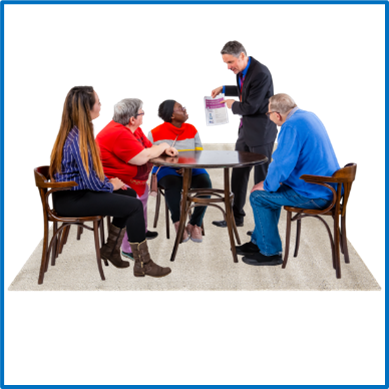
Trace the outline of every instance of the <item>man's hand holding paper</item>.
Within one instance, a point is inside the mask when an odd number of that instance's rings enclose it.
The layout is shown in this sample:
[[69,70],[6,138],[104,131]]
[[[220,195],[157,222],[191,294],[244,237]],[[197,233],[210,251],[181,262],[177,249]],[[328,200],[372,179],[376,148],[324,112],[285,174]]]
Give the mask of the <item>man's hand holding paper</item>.
[[221,102],[221,103],[225,103],[228,108],[231,109],[232,106],[235,101],[236,103],[236,100],[232,99],[227,99],[222,101]]
[[218,95],[222,93],[223,87],[224,86],[222,86],[217,88],[213,90],[212,89],[211,96],[213,98],[214,98]]
[[228,123],[228,114],[226,106],[224,103],[224,95],[219,93],[223,87],[219,87],[212,91],[212,96],[205,96],[204,98],[206,121],[207,126],[210,126]]

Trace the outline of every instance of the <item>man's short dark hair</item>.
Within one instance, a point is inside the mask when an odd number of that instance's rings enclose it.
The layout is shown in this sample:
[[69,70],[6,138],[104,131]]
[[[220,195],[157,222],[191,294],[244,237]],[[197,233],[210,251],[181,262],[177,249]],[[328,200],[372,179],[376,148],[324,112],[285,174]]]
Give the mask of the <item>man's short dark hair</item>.
[[244,44],[240,42],[234,39],[234,40],[226,42],[220,51],[220,55],[227,54],[233,55],[233,56],[238,58],[240,53],[244,53],[244,55],[248,55],[247,54],[246,48],[242,45]]

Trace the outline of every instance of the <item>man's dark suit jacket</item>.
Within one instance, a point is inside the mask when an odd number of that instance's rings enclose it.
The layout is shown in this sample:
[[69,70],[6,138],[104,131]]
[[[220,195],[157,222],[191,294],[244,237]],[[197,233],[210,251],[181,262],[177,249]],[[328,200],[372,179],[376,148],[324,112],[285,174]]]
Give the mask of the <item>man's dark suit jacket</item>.
[[[244,139],[245,143],[251,147],[268,144],[275,141],[277,133],[277,126],[267,117],[266,113],[268,109],[269,98],[274,95],[272,77],[267,67],[251,57],[251,61],[244,81],[242,93],[242,102],[235,102],[232,106],[232,110],[234,114],[242,115],[243,124],[240,131],[239,137]],[[237,86],[225,86],[225,96],[240,96],[239,82],[237,74]]]

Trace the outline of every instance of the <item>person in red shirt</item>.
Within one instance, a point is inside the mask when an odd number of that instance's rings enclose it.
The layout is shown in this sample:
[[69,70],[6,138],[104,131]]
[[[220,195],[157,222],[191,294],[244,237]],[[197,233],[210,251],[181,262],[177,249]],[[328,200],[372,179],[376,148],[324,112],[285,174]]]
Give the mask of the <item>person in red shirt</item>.
[[[147,210],[148,188],[147,181],[152,165],[149,160],[157,157],[164,153],[175,157],[178,153],[176,149],[165,142],[158,145],[153,145],[147,138],[140,127],[143,122],[143,117],[145,113],[142,108],[143,103],[140,99],[128,98],[120,101],[114,107],[114,113],[113,120],[96,136],[96,141],[100,149],[100,155],[105,175],[109,178],[113,177],[117,177],[136,192],[137,198],[143,202],[146,232],[146,238],[151,239],[155,238],[159,233],[147,231]],[[131,249],[126,235],[122,242],[122,255],[133,260]]]

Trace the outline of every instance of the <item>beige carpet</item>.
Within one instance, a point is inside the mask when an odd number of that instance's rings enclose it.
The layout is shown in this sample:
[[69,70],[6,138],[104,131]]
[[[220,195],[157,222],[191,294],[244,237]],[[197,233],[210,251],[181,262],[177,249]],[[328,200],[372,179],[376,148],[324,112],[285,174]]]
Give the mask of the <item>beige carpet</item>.
[[[175,232],[171,223],[171,239],[166,240],[164,208],[162,206],[157,229],[159,237],[148,244],[154,261],[161,265],[172,267],[172,274],[162,279],[144,278],[135,278],[132,273],[133,261],[128,269],[118,269],[111,265],[107,267],[103,266],[106,281],[101,281],[96,264],[92,232],[85,230],[80,241],[76,241],[76,228],[72,226],[67,243],[55,266],[50,266],[45,276],[43,285],[37,284],[42,248],[42,240],[8,289],[12,291],[31,291],[35,290],[50,291],[59,290],[80,291],[127,291],[131,290],[160,291],[191,291],[200,290],[204,291],[269,290],[358,290],[363,291],[372,290],[379,291],[380,287],[349,241],[350,264],[345,264],[342,257],[342,278],[338,280],[332,267],[331,251],[328,236],[323,224],[317,220],[303,219],[300,250],[297,258],[290,256],[286,269],[279,267],[255,267],[244,264],[239,256],[239,263],[233,263],[227,229],[217,228],[210,223],[214,220],[221,220],[221,212],[213,207],[208,208],[205,218],[205,235],[203,243],[186,242],[180,245],[175,262],[169,261],[174,242]],[[238,229],[243,244],[250,239],[245,233],[254,227],[252,212],[248,201],[245,208],[246,212],[245,226]],[[214,187],[223,188],[222,169],[209,170]],[[152,231],[155,205],[155,198],[149,198],[149,227]],[[285,234],[285,213],[283,211],[279,226],[281,236],[284,242]],[[295,224],[291,239],[291,255],[293,255]],[[229,149],[231,145],[219,145],[218,149]],[[214,144],[206,149],[216,148]]]

